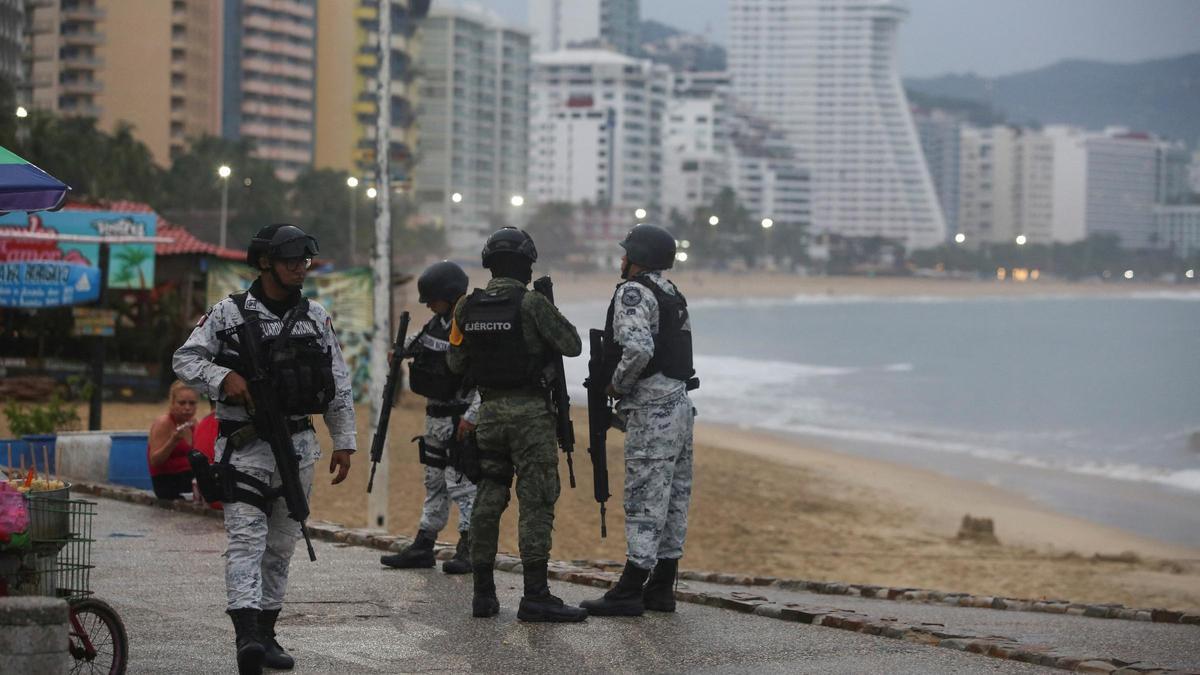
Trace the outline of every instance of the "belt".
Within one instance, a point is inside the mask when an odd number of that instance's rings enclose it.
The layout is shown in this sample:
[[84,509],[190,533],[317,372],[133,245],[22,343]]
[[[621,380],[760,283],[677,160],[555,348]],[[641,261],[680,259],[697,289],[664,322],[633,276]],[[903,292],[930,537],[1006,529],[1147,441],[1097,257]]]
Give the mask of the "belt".
[[470,406],[465,403],[460,404],[431,404],[427,405],[425,411],[427,416],[436,418],[453,417],[459,417],[463,415]]
[[482,402],[519,397],[531,397],[544,398],[547,393],[545,389],[533,387],[522,387],[513,389],[479,389]]
[[[239,449],[259,438],[252,422],[243,420],[218,420],[219,435],[226,437],[235,449]],[[286,424],[289,431],[293,436],[314,429],[310,416],[299,419],[287,419]]]

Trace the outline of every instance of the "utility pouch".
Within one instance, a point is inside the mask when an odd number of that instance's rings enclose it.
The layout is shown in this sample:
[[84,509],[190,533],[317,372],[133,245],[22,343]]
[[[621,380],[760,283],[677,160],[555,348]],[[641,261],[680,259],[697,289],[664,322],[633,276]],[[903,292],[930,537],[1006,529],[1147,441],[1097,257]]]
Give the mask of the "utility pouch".
[[444,454],[444,449],[429,445],[423,436],[417,436],[412,439],[418,444],[419,460],[421,464],[434,468],[445,469],[447,465],[447,458]]
[[478,484],[482,477],[482,466],[480,460],[479,451],[474,431],[466,434],[465,440],[458,446],[456,467],[471,483]]
[[207,456],[197,450],[193,449],[188,454],[188,460],[199,491],[206,502],[214,502],[223,501],[216,478],[216,467],[210,464]]

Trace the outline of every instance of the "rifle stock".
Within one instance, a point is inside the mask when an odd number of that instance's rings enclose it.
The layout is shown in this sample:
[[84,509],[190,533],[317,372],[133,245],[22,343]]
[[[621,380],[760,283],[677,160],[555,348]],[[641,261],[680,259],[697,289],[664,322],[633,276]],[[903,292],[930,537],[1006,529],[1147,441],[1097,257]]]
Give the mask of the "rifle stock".
[[280,491],[291,518],[299,523],[310,561],[317,560],[305,522],[310,514],[304,487],[300,481],[298,458],[287,423],[287,418],[280,407],[277,389],[271,381],[265,364],[261,360],[262,348],[258,326],[259,321],[241,323],[236,329],[239,345],[238,353],[245,372],[250,375],[246,379],[252,403],[247,406],[255,431],[271,448],[281,481]]
[[588,453],[592,462],[594,497],[600,507],[601,533],[602,538],[607,537],[606,518],[606,502],[610,496],[606,442],[612,413],[606,389],[608,385],[608,371],[605,366],[604,357],[605,353],[603,331],[598,329],[590,329],[589,334],[589,346],[588,377],[584,383],[587,393],[589,433],[589,442]]
[[379,416],[373,437],[370,454],[371,468],[367,489],[368,494],[372,491],[374,478],[378,464],[382,459],[383,452],[385,445],[391,411],[395,401],[396,393],[402,379],[401,364],[403,360],[406,335],[410,320],[409,312],[405,311],[400,314],[400,323],[392,351],[392,358],[382,396],[382,403]]
[[[565,381],[563,358],[562,354],[556,354],[548,361],[546,377],[550,392],[550,397],[556,420],[556,433],[559,445],[566,455],[570,488],[576,488],[576,481],[573,467],[574,435],[573,423],[570,417],[570,403]],[[554,304],[553,283],[549,276],[543,276],[533,283],[533,289],[547,298],[552,305]]]

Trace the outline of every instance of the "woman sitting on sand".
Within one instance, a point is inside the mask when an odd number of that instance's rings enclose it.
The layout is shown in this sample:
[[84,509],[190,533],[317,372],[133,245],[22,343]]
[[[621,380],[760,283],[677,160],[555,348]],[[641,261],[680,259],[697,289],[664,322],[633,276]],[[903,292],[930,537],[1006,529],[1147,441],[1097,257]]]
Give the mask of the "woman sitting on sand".
[[188,452],[192,449],[193,430],[198,399],[197,392],[180,381],[176,381],[170,386],[168,411],[156,419],[150,429],[147,449],[149,470],[155,494],[159,499],[180,499],[185,494],[191,495],[193,475],[188,460]]

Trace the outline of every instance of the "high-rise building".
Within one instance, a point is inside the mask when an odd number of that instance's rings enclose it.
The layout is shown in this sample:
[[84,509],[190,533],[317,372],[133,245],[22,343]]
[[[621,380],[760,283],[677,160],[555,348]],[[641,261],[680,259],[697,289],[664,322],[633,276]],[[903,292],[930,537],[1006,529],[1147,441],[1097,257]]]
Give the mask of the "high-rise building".
[[587,202],[625,208],[631,213],[637,208],[655,208],[661,191],[663,117],[673,76],[666,67],[604,50],[582,49],[539,54],[533,56],[529,173],[529,191],[535,202],[564,201],[574,203]]
[[785,130],[801,162],[811,170],[813,183],[813,230],[847,236],[881,236],[904,241],[911,249],[939,245],[945,238],[945,225],[931,178],[926,167],[896,67],[896,29],[908,12],[895,0],[731,0],[730,9],[729,65],[737,99]]
[[290,180],[312,164],[314,151],[316,75],[316,0],[224,0],[223,40],[222,135],[228,138],[247,139],[254,143],[256,157],[271,161],[281,179]]
[[24,77],[24,70],[22,66],[22,56],[24,49],[25,11],[25,0],[0,0],[0,77],[15,87]]
[[[318,4],[316,134],[314,165],[344,171],[373,180],[376,170],[376,129],[378,114],[379,0],[321,0]],[[391,41],[391,127],[389,131],[391,181],[394,189],[405,189],[411,180],[412,152],[416,137],[414,101],[417,80],[413,54],[416,50],[416,31],[420,23],[408,14],[406,0],[390,0],[392,4]]]
[[188,137],[218,133],[221,96],[219,84],[222,1],[218,0],[178,0],[140,3],[117,0],[41,0],[27,4],[25,31],[26,75],[19,98],[26,105],[60,114],[96,117],[101,128],[110,132],[119,122],[133,125],[135,136],[147,145],[156,161],[166,165],[173,154],[182,149]]
[[769,219],[782,232],[793,228],[806,230],[811,227],[812,215],[810,173],[796,159],[787,135],[768,121],[743,112],[736,116],[732,138],[734,148],[730,183],[739,201],[750,213],[755,220]]
[[438,3],[421,25],[421,45],[416,62],[420,75],[417,117],[421,132],[416,146],[419,159],[413,170],[414,193],[421,218],[446,229],[447,241],[455,255],[474,257],[497,216],[510,213],[512,196],[524,196],[528,188],[530,40],[529,31],[508,25],[492,12]]
[[960,141],[963,122],[956,116],[940,109],[926,110],[913,106],[912,113],[923,154],[945,221],[948,239],[958,232],[960,161]]
[[640,42],[640,19],[639,0],[529,0],[529,18],[533,32],[533,47],[535,53],[559,51],[573,46],[584,45],[590,46],[607,45],[626,55],[637,55]]
[[1156,243],[1153,211],[1159,189],[1157,180],[1160,143],[1148,134],[1113,129],[1101,134],[1092,134],[1086,140],[1086,231],[1088,235],[1109,234],[1117,236],[1122,247],[1132,249],[1155,247]]
[[664,212],[674,211],[689,217],[695,209],[712,203],[721,189],[730,184],[731,150],[729,139],[732,110],[728,75],[724,73],[676,73],[673,97],[668,100],[663,127],[663,161],[661,206]]

